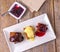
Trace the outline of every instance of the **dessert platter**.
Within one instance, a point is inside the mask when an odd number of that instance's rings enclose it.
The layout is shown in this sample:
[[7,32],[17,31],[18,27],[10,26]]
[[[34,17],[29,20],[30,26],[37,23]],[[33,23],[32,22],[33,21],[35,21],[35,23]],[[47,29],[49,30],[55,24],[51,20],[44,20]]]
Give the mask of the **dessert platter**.
[[[10,50],[10,52],[22,52],[29,49],[42,44],[52,40],[56,39],[56,37],[53,30],[48,18],[47,14],[46,13],[41,15],[40,15],[31,19],[25,21],[14,25],[3,29],[4,35],[5,37]],[[12,12],[12,11],[11,10],[11,12]],[[18,16],[18,15],[17,14],[17,16]]]

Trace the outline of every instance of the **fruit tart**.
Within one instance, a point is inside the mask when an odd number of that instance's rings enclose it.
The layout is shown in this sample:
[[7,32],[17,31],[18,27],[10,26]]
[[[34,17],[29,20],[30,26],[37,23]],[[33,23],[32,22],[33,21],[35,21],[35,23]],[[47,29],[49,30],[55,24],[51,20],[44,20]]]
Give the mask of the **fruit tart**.
[[22,32],[10,32],[10,42],[19,43],[17,42],[21,42],[25,39],[24,38],[21,33]]
[[24,28],[24,34],[25,34],[27,39],[33,41],[35,37],[35,31],[33,26],[28,26]]
[[44,36],[48,28],[47,29],[47,25],[40,23],[38,23],[36,27],[36,34],[35,32],[36,36],[40,36],[38,37]]

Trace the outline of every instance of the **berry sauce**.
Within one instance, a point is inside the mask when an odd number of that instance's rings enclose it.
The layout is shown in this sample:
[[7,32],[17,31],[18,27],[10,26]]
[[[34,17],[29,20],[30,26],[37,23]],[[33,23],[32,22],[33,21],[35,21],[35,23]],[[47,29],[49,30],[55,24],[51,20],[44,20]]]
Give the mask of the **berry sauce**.
[[24,9],[16,4],[15,4],[13,8],[12,8],[10,12],[17,17],[19,17],[22,13],[24,10]]

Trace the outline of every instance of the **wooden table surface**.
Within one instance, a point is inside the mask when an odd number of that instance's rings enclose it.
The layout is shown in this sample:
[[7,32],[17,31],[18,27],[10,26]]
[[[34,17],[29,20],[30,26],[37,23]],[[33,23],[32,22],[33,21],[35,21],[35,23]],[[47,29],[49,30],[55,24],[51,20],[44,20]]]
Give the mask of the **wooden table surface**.
[[[24,21],[30,18],[34,18],[32,17],[37,16],[44,13],[47,13],[49,17],[51,23],[56,34],[57,38],[56,40],[52,41],[42,45],[36,47],[26,51],[24,52],[60,52],[60,0],[46,0],[46,1],[39,11],[37,12],[33,12],[32,14],[29,10],[29,8],[27,11],[25,15],[23,16],[22,21]],[[0,48],[0,52],[9,52],[9,48],[8,47],[4,36],[2,30],[3,28],[16,24],[20,22],[20,20],[17,20],[12,17],[9,15],[7,15],[3,17],[1,15],[2,14],[8,10],[11,5],[14,1],[20,2],[20,0],[0,0]]]

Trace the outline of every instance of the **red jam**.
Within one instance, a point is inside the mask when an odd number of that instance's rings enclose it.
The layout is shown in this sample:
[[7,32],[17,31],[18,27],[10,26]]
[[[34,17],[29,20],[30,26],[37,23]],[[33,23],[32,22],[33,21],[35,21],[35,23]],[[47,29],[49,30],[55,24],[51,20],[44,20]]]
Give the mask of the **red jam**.
[[22,13],[24,10],[24,9],[16,4],[15,5],[11,10],[10,12],[17,17],[19,17]]
[[45,24],[38,23],[37,27],[36,36],[40,36],[38,37],[43,36],[44,36],[48,28],[47,27]]
[[40,36],[38,37],[43,36],[45,35],[45,32],[36,32],[36,36]]

